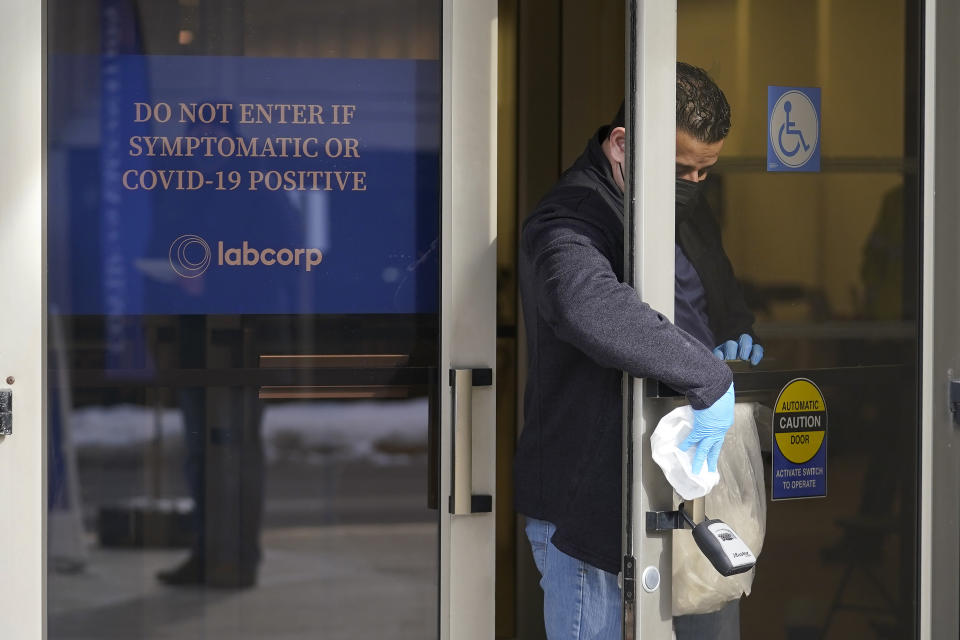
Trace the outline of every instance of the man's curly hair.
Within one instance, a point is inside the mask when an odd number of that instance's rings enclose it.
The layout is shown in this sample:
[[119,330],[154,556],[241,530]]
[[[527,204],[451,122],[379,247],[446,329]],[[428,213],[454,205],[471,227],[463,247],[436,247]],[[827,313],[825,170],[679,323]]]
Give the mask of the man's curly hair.
[[678,130],[686,132],[701,142],[712,144],[724,139],[729,132],[731,125],[731,114],[730,107],[723,93],[704,70],[686,63],[677,62],[676,98],[676,126]]
[[[689,133],[697,140],[710,144],[720,141],[726,137],[731,127],[730,107],[723,93],[704,70],[682,62],[678,62],[676,80],[676,129]],[[625,126],[624,103],[620,107],[609,126],[609,130]]]

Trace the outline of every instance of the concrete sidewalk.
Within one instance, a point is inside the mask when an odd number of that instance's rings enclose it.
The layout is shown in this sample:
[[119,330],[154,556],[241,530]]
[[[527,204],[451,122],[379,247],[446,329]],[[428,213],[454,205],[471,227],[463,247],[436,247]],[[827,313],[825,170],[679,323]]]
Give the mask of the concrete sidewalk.
[[437,525],[430,523],[321,526],[267,529],[263,534],[264,558],[257,587],[234,591],[197,588],[169,588],[155,581],[154,572],[181,562],[184,552],[161,550],[127,551],[92,549],[89,564],[83,572],[71,575],[49,574],[49,636],[51,640],[239,640],[269,638],[277,640],[347,640],[383,638],[402,640],[424,640],[437,635]]

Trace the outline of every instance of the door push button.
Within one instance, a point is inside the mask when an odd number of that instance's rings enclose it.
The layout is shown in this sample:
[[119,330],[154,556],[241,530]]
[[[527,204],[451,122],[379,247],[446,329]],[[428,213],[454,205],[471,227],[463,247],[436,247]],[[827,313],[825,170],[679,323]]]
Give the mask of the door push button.
[[641,577],[642,586],[646,592],[651,593],[655,592],[659,588],[661,579],[659,569],[652,565],[645,568]]
[[7,436],[12,435],[13,420],[12,419],[12,390],[3,388],[0,392],[0,436]]

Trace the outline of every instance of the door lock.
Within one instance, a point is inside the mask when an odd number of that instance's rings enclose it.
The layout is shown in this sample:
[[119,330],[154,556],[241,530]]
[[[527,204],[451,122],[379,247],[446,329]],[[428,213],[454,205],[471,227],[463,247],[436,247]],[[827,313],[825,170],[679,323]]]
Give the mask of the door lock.
[[693,538],[701,551],[719,573],[725,577],[746,572],[755,567],[756,557],[729,525],[718,519],[705,519],[697,525],[684,510],[684,506],[682,502],[676,512],[647,512],[647,531],[652,532],[659,532],[683,529],[685,524],[691,526]]
[[12,390],[3,388],[0,392],[0,436],[7,436],[12,435],[13,422],[12,417]]
[[953,415],[953,420],[955,425],[960,425],[960,380],[950,380],[949,396],[950,410]]

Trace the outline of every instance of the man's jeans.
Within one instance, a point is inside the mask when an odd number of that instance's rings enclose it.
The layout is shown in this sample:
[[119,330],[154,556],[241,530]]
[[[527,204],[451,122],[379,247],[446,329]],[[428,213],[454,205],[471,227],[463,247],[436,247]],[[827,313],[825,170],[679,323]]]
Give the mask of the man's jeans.
[[[562,553],[550,541],[556,526],[546,521],[527,518],[526,533],[531,545],[536,565],[542,576],[540,584],[544,594],[544,618],[548,640],[621,640],[621,594],[616,576]],[[674,618],[675,638],[679,640],[739,640],[739,602],[735,600],[719,611],[710,614],[681,616]]]
[[621,636],[621,596],[616,575],[604,571],[561,552],[550,541],[556,527],[549,522],[527,518],[526,533],[531,545],[536,565],[542,576],[540,585],[544,593],[544,618],[548,640],[619,640]]

